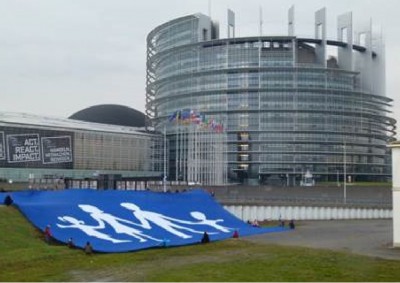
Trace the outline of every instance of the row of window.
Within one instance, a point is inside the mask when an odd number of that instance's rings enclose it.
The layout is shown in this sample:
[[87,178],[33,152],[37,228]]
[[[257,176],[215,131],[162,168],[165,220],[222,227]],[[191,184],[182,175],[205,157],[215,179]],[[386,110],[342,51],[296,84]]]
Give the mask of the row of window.
[[160,30],[158,32],[152,40],[153,48],[159,52],[172,47],[182,45],[193,43],[198,41],[198,32],[197,34],[198,26],[198,20],[194,17],[188,17],[185,21],[176,22],[172,25],[167,26]]
[[76,169],[119,170],[148,171],[153,170],[154,158],[161,155],[158,151],[163,150],[158,146],[152,146],[150,145],[160,141],[156,141],[148,137],[140,137],[136,136],[128,137],[119,137],[115,135],[110,139],[104,137],[108,134],[90,133],[77,133],[74,144],[74,166]]

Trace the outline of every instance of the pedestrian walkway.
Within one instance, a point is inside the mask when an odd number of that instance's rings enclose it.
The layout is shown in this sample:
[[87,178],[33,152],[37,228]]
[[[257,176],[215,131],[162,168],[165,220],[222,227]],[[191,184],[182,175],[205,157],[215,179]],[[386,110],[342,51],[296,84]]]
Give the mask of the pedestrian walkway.
[[246,237],[245,240],[260,243],[307,247],[321,249],[327,249],[341,251],[345,251],[357,254],[388,259],[400,260],[400,248],[392,248],[392,241],[393,234],[392,225],[392,219],[388,220],[341,220],[319,221],[302,221],[296,223],[296,229],[288,233],[269,234]]

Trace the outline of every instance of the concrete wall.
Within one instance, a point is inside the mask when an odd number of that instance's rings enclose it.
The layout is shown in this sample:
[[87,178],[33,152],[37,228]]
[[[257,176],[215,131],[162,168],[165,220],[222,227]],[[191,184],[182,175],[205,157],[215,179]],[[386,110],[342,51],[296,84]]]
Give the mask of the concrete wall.
[[369,208],[337,206],[319,207],[315,206],[265,206],[239,205],[225,205],[224,208],[236,216],[244,221],[251,220],[251,221],[256,219],[260,221],[267,220],[277,220],[281,219],[288,220],[329,220],[334,219],[338,220],[347,219],[385,219],[392,218],[392,210],[388,208]]

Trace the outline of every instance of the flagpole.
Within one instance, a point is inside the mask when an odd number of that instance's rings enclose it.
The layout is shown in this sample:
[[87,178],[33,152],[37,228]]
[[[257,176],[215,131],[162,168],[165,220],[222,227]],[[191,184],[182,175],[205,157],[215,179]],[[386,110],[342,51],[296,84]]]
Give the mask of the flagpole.
[[347,179],[346,172],[346,142],[344,142],[343,149],[343,166],[344,188],[344,204],[348,203],[347,202],[347,190],[346,183]]
[[163,170],[164,168],[163,183],[163,191],[165,194],[166,190],[166,173],[167,159],[166,155],[167,151],[166,146],[167,145],[166,138],[166,126],[164,123],[164,163]]

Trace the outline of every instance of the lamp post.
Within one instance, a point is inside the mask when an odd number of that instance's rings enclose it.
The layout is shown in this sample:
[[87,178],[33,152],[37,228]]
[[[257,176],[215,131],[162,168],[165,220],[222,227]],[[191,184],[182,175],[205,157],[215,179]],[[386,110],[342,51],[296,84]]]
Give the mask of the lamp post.
[[346,204],[347,199],[347,195],[346,180],[347,179],[346,174],[346,144],[344,141],[343,150],[343,164],[344,180],[344,203]]
[[164,123],[164,134],[163,138],[164,144],[164,156],[163,177],[163,191],[165,194],[166,190],[166,183],[167,175],[166,177],[167,165],[167,158],[166,153],[167,155],[167,150],[166,145],[167,147],[166,136],[166,127]]
[[341,186],[340,185],[339,174],[339,170],[336,170],[337,176],[336,180],[337,178],[337,187]]

